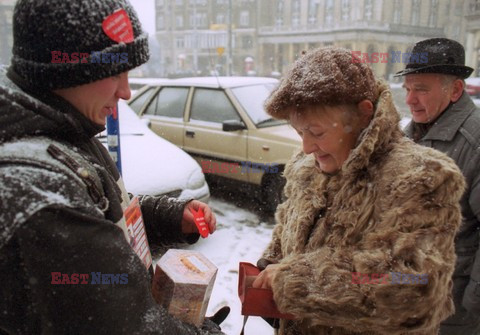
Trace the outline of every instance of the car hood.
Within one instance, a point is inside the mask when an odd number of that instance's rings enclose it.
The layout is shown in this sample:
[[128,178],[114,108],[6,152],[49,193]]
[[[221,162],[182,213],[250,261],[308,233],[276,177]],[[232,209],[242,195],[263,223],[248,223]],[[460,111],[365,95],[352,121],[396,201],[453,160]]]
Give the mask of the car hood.
[[295,130],[288,124],[283,124],[285,125],[280,125],[276,126],[259,128],[257,130],[272,139],[279,140],[286,140],[293,144],[301,144],[301,138]]

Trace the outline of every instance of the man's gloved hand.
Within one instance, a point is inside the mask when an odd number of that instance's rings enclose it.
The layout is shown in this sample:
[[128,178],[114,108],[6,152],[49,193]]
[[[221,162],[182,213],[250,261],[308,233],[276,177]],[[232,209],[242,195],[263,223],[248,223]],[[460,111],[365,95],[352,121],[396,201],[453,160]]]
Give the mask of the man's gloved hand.
[[226,306],[225,306],[221,308],[211,317],[206,317],[204,322],[202,325],[201,329],[204,331],[208,332],[210,334],[224,334],[221,330],[220,326],[219,326],[226,318],[229,315],[230,311],[230,307]]

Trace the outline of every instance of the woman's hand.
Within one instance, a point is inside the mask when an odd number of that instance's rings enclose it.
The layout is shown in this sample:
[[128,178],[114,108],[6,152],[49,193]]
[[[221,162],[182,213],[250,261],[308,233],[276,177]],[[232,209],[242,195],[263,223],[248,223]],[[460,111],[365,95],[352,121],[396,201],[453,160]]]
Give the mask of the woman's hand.
[[278,270],[279,264],[270,264],[261,272],[259,274],[252,284],[252,287],[257,288],[261,288],[270,289],[272,288],[271,284]]
[[193,201],[188,202],[185,207],[183,213],[182,222],[181,220],[182,231],[184,234],[199,233],[198,229],[195,223],[193,214],[191,208],[197,211],[201,208],[204,214],[205,222],[208,226],[211,235],[216,229],[216,218],[213,212],[209,206],[202,202],[195,200],[191,200]]

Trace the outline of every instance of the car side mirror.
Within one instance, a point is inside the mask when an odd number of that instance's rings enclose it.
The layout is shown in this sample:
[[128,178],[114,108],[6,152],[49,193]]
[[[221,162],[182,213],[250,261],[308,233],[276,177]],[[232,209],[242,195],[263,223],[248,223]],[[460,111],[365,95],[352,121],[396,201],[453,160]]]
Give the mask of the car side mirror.
[[151,120],[146,118],[142,118],[139,120],[141,120],[143,124],[144,124],[149,128],[151,128]]
[[241,121],[237,120],[227,120],[222,123],[222,130],[225,131],[234,131],[247,129],[246,125]]

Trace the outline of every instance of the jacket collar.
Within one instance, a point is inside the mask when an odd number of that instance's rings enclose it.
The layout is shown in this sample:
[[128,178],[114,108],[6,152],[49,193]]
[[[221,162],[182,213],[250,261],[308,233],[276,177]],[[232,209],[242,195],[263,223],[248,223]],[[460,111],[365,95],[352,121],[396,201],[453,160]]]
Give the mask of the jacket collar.
[[[50,91],[40,89],[31,87],[10,67],[6,76],[22,91],[17,92],[21,95],[27,95],[43,103],[38,106],[46,110],[50,109],[50,112],[46,111],[45,114],[56,123],[57,123],[53,129],[41,129],[47,132],[52,131],[56,137],[61,137],[70,142],[72,138],[80,141],[91,138],[105,129],[104,126],[96,124],[90,120],[81,113],[72,105],[66,100]],[[56,113],[52,113],[52,108]]]
[[343,175],[352,173],[354,174],[360,170],[366,169],[370,163],[385,154],[390,148],[393,141],[403,136],[399,126],[400,118],[393,101],[392,94],[387,84],[382,81],[378,81],[379,97],[375,105],[375,113],[369,125],[360,135],[357,141],[357,145],[352,151],[349,157],[342,167],[341,171]]
[[[459,129],[465,121],[474,111],[476,107],[472,100],[466,92],[463,93],[459,100],[455,103],[450,104],[444,112],[434,122],[432,126],[421,140],[425,140],[452,141]],[[415,124],[412,120],[405,129],[405,133],[409,138],[413,138],[413,135]]]

